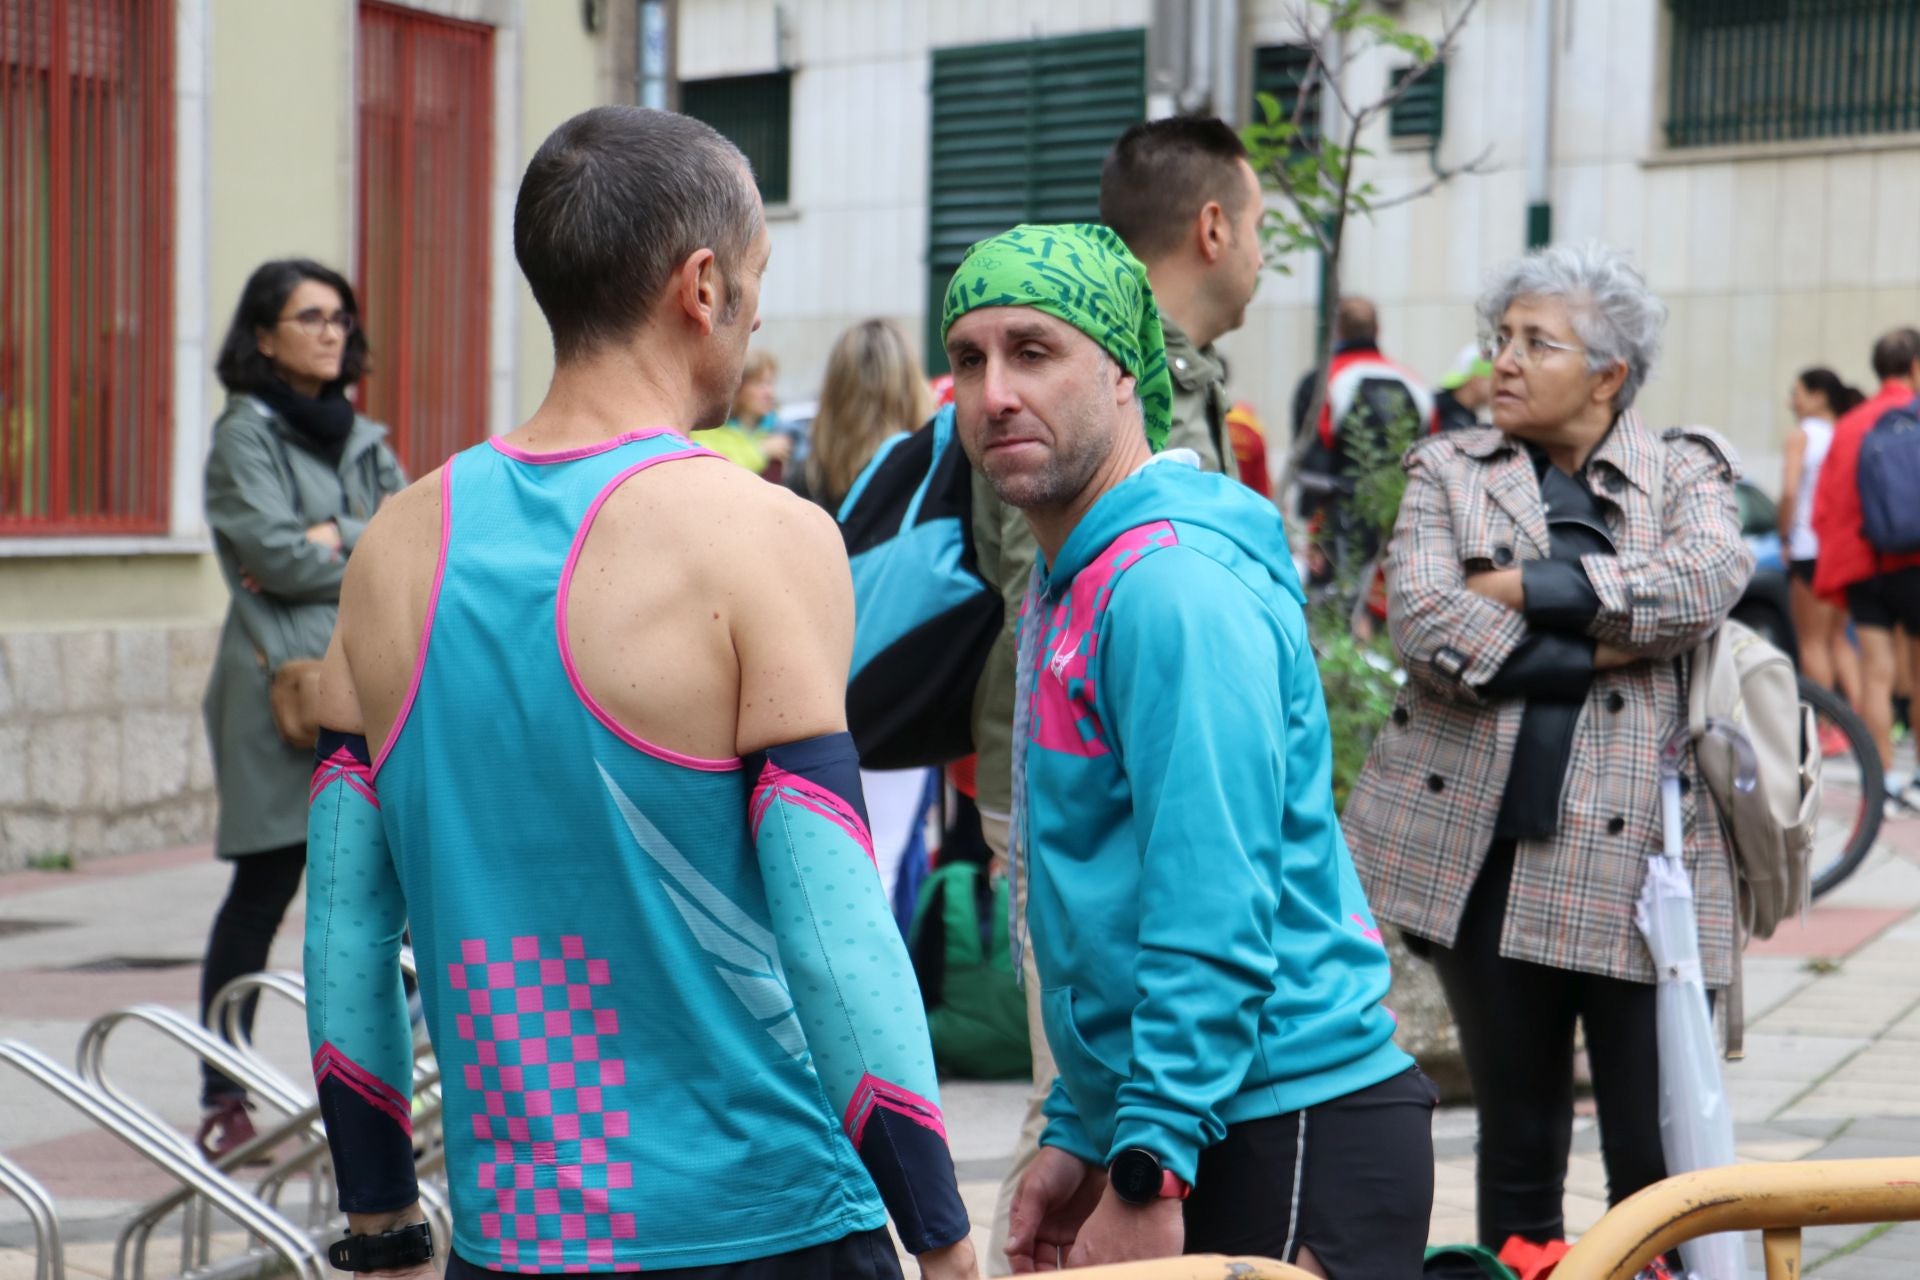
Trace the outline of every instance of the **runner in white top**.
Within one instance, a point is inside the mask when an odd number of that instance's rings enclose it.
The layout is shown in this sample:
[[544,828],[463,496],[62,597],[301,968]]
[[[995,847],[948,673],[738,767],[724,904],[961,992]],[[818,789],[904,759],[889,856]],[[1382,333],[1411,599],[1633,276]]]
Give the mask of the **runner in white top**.
[[[1859,658],[1847,636],[1846,612],[1821,600],[1811,588],[1820,543],[1812,527],[1813,503],[1820,472],[1833,437],[1835,419],[1861,400],[1861,395],[1827,368],[1814,368],[1803,371],[1790,387],[1789,406],[1798,421],[1785,440],[1779,515],[1783,554],[1790,577],[1790,602],[1799,645],[1802,672],[1824,687],[1837,688],[1852,702],[1860,693]],[[1833,752],[1844,748],[1836,729],[1830,725],[1823,735],[1823,748]]]

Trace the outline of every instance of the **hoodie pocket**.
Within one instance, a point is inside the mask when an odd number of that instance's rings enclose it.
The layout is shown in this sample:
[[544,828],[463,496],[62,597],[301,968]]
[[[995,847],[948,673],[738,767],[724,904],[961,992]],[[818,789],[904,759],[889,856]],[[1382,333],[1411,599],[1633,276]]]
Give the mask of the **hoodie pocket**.
[[1062,986],[1045,990],[1042,995],[1043,1018],[1049,1046],[1053,1051],[1057,1065],[1085,1119],[1093,1119],[1086,1113],[1092,1108],[1096,1115],[1109,1116],[1113,1110],[1118,1089],[1129,1077],[1129,1073],[1112,1065],[1088,1044],[1076,1021],[1075,994],[1071,987]]

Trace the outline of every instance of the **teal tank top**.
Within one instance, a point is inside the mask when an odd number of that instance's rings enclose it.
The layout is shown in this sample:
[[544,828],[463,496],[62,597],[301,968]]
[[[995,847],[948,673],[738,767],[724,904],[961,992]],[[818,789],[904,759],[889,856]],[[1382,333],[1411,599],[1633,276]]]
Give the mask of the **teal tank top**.
[[567,645],[566,594],[582,544],[606,495],[639,470],[710,453],[667,431],[642,431],[587,449],[532,456],[491,441],[456,455],[444,470],[442,549],[412,687],[375,767],[386,830],[404,892],[428,1025],[441,1071],[456,1252],[468,1263],[495,1270],[597,1270],[705,1266],[803,1248],[885,1223],[881,1202],[817,1079],[779,962],[749,825],[747,784],[738,759],[696,759],[648,743],[617,723],[580,684]]

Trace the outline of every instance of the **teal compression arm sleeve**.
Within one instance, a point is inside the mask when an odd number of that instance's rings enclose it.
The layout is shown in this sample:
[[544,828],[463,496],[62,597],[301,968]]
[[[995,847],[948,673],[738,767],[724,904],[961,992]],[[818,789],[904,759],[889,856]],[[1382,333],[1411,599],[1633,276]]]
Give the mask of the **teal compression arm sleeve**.
[[938,1104],[930,1040],[912,966],[874,863],[852,738],[843,732],[770,748],[747,761],[752,778],[750,818],[779,953],[818,1076],[886,1204],[907,1250],[917,1254],[954,1243],[969,1233]]
[[365,737],[321,731],[309,816],[305,966],[308,1032],[317,1089],[344,1211],[379,1214],[411,1206],[418,1198],[411,1133],[412,1040],[398,960],[406,921],[405,900],[387,845]]

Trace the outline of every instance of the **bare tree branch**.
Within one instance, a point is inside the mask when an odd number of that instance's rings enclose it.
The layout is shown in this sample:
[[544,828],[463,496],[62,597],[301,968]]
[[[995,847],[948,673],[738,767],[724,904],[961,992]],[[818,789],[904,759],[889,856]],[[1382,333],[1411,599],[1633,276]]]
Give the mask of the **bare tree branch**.
[[1496,171],[1496,167],[1489,164],[1494,149],[1491,144],[1478,155],[1464,164],[1451,168],[1442,167],[1435,161],[1430,160],[1433,177],[1423,185],[1384,199],[1368,201],[1367,212],[1372,213],[1406,204],[1430,194],[1455,177],[1466,175],[1482,175]]
[[[1327,373],[1336,343],[1335,315],[1341,296],[1341,252],[1347,222],[1352,215],[1391,208],[1429,195],[1456,176],[1488,172],[1491,147],[1463,165],[1445,169],[1430,151],[1431,181],[1378,202],[1355,194],[1361,138],[1372,123],[1391,111],[1423,78],[1455,52],[1462,32],[1479,6],[1479,0],[1464,0],[1456,10],[1442,2],[1440,35],[1429,43],[1429,56],[1417,58],[1398,82],[1384,86],[1378,96],[1364,102],[1351,95],[1345,77],[1355,55],[1397,42],[1386,35],[1352,49],[1336,65],[1330,55],[1335,41],[1342,38],[1341,24],[1359,9],[1351,0],[1308,0],[1291,11],[1293,33],[1311,53],[1290,114],[1294,134],[1288,147],[1263,155],[1264,178],[1285,198],[1293,216],[1280,215],[1295,243],[1308,238],[1321,250],[1325,275],[1319,326],[1323,336],[1304,430],[1291,444],[1278,480],[1277,497],[1283,511],[1299,467],[1317,439],[1317,423],[1327,397]],[[1309,141],[1305,127],[1308,109],[1317,91],[1329,97],[1333,110]],[[1294,180],[1292,169],[1303,156],[1315,161],[1314,187],[1304,191]]]

